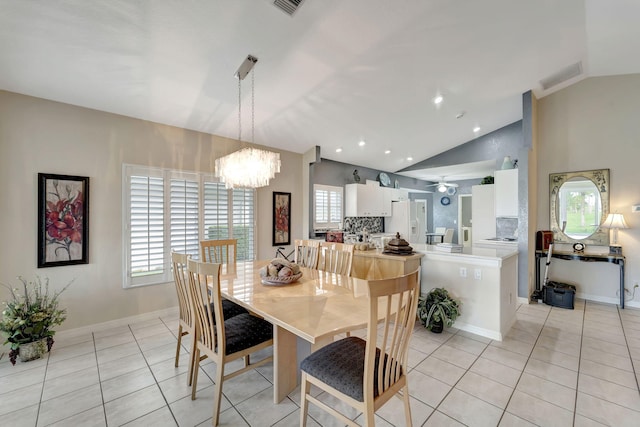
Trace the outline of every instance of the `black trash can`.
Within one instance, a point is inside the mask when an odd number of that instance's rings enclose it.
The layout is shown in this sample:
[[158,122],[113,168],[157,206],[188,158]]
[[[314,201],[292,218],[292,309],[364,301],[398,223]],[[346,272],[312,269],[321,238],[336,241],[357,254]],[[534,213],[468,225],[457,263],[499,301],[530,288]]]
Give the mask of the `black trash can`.
[[574,301],[576,289],[574,285],[553,281],[548,281],[543,288],[543,303],[557,307],[570,309],[574,309]]

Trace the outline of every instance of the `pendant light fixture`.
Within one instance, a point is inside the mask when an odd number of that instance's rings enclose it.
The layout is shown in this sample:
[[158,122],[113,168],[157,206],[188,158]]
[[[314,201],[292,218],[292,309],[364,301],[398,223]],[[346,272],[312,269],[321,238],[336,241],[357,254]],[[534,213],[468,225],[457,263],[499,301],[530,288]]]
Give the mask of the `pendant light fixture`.
[[[276,173],[280,172],[281,161],[279,153],[248,147],[215,160],[215,176],[225,183],[225,188],[256,188],[267,186]],[[241,115],[241,82],[251,71],[252,81],[251,132],[251,143],[254,143],[254,127],[255,109],[254,104],[255,84],[253,68],[259,59],[249,54],[240,66],[235,75],[238,80],[238,139],[241,143],[242,130]]]

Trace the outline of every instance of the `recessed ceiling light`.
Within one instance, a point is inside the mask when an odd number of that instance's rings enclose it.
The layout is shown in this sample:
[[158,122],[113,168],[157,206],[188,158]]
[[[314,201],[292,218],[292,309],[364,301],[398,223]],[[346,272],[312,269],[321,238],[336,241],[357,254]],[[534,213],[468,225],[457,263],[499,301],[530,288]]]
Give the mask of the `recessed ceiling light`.
[[476,133],[480,131],[482,129],[478,126],[477,126],[473,128],[473,132]]
[[338,153],[342,152],[342,148],[337,148],[336,151]]
[[443,100],[443,97],[441,95],[437,95],[434,99],[433,97],[433,102],[435,105],[439,105]]
[[408,158],[407,156],[407,161],[412,161],[413,159],[410,155]]
[[362,140],[357,144],[362,147],[363,146],[366,144],[364,140]]

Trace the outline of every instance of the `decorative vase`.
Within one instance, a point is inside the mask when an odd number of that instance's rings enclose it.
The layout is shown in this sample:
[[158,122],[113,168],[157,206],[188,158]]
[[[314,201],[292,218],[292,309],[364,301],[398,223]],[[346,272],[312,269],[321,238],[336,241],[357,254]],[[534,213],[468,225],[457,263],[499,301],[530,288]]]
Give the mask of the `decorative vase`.
[[431,332],[436,333],[443,333],[444,323],[441,319],[440,321],[436,321],[432,322],[431,327]]
[[47,339],[43,337],[43,339],[36,341],[20,345],[19,350],[19,357],[21,362],[25,362],[41,358],[47,350]]
[[510,156],[505,156],[501,167],[502,170],[512,169],[514,168],[513,163]]

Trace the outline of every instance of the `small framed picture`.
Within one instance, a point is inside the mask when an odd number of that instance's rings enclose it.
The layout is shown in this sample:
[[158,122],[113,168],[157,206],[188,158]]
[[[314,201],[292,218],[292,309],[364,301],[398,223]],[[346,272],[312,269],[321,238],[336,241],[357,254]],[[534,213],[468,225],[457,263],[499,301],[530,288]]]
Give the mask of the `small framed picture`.
[[291,193],[281,192],[273,192],[273,233],[272,246],[283,246],[290,245],[291,211],[290,212],[291,197]]
[[88,263],[88,256],[89,184],[89,177],[38,173],[38,268],[51,267]]

